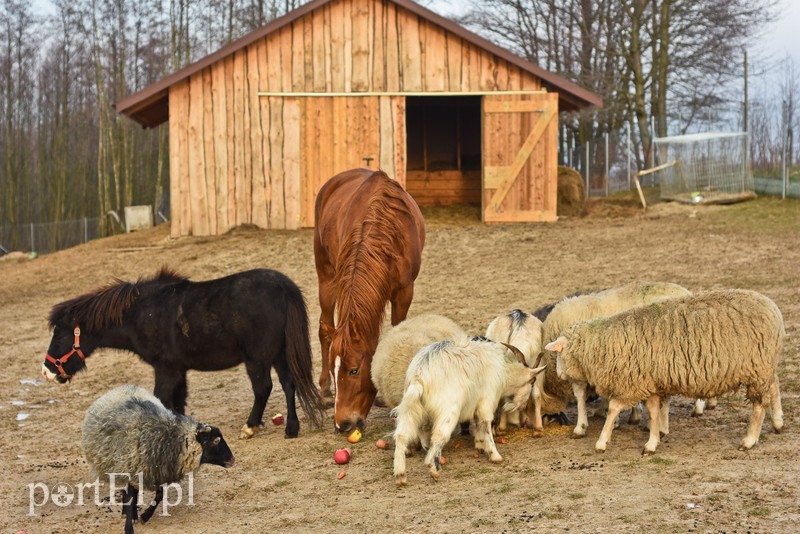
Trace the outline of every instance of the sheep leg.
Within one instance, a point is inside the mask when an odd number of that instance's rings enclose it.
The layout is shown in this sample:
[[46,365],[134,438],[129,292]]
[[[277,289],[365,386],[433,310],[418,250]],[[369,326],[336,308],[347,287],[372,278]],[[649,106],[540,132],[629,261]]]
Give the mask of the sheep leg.
[[636,403],[632,408],[627,423],[630,425],[639,425],[642,421],[642,415],[643,411],[641,403]]
[[532,388],[532,400],[528,402],[527,408],[528,424],[533,420],[533,430],[539,432],[543,432],[543,423],[541,409],[542,404],[541,395],[541,391],[537,384],[535,383]]
[[655,451],[660,441],[660,436],[659,431],[661,415],[661,403],[658,395],[651,395],[647,400],[646,404],[650,422],[650,430],[649,439],[646,443],[642,454],[653,454]]
[[718,398],[716,397],[711,397],[706,400],[706,408],[709,410],[715,409],[717,407],[718,403]]
[[765,415],[767,403],[759,402],[753,402],[753,413],[750,419],[746,436],[742,440],[739,447],[739,450],[749,450],[758,442]]
[[429,467],[431,475],[434,480],[438,481],[441,470],[441,453],[444,446],[448,441],[458,423],[458,413],[451,413],[445,415],[434,423],[431,435],[430,447],[426,456],[424,464]]
[[706,400],[701,398],[697,398],[695,402],[690,416],[695,417],[702,416],[706,405]]
[[782,431],[784,423],[783,418],[783,413],[781,401],[779,384],[777,375],[776,373],[773,383],[770,388],[770,412],[773,428],[778,434]]
[[659,417],[659,429],[660,437],[663,438],[669,434],[669,417],[670,401],[670,397],[665,397],[661,399],[661,403]]
[[586,405],[586,395],[587,383],[575,382],[572,385],[573,392],[577,401],[578,418],[577,423],[572,436],[574,438],[582,438],[586,436],[586,431],[588,427],[588,419]]
[[163,485],[159,485],[156,489],[156,493],[154,499],[150,504],[147,509],[144,510],[141,516],[141,523],[146,523],[151,517],[163,499]]
[[263,416],[269,396],[271,393],[273,385],[269,367],[261,363],[257,363],[252,360],[245,360],[245,366],[250,380],[254,395],[254,402],[249,416],[246,423],[242,428],[239,439],[248,439],[264,427]]
[[288,368],[278,367],[278,377],[285,395],[287,410],[287,425],[285,431],[285,438],[294,438],[298,436],[300,427],[296,406],[296,389],[290,372]]
[[628,407],[620,401],[615,399],[610,399],[607,413],[604,425],[599,438],[595,445],[595,452],[605,452],[607,445],[610,440],[616,421],[621,411]]

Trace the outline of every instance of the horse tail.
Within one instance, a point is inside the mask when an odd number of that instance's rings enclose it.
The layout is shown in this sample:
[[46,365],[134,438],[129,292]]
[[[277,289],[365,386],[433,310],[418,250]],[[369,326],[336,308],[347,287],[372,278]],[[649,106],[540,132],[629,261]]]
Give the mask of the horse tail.
[[295,286],[292,291],[287,293],[287,301],[285,339],[286,354],[290,373],[301,405],[313,427],[320,427],[325,414],[323,403],[319,391],[314,382],[313,377],[312,351],[309,337],[308,316],[305,302],[302,292]]

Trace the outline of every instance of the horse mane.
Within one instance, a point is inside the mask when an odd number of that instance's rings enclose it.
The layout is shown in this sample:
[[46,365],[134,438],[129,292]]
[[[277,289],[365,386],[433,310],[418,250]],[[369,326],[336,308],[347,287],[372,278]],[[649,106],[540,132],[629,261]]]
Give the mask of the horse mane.
[[371,176],[383,176],[372,191],[363,220],[354,225],[341,248],[334,281],[338,297],[337,304],[338,325],[332,343],[340,354],[344,352],[354,334],[368,342],[377,341],[391,290],[390,267],[397,252],[405,243],[403,233],[397,222],[409,215],[409,211],[404,201],[404,189],[380,170]]
[[91,332],[122,324],[123,316],[139,298],[141,285],[157,282],[175,283],[188,280],[175,271],[163,266],[155,276],[148,278],[140,278],[135,284],[116,278],[110,283],[91,292],[58,304],[52,308],[49,318],[49,322],[51,329],[61,322],[69,322],[69,326],[79,325]]

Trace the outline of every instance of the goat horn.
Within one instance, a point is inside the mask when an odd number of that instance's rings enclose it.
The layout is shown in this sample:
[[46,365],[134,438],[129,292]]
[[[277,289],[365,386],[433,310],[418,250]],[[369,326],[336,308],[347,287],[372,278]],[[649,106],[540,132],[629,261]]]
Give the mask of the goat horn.
[[508,348],[516,357],[518,361],[527,367],[523,353],[517,348],[512,345],[505,343],[501,342],[504,346]]
[[539,367],[541,361],[544,353],[542,352],[540,352],[534,365],[533,368],[535,368]]

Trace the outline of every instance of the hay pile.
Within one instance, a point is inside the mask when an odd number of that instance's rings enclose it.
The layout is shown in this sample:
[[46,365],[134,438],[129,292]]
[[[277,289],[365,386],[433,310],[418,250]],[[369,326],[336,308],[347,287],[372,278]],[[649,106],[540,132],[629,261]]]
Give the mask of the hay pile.
[[578,217],[586,215],[585,194],[583,179],[577,171],[571,168],[563,166],[559,166],[557,180],[557,216]]

